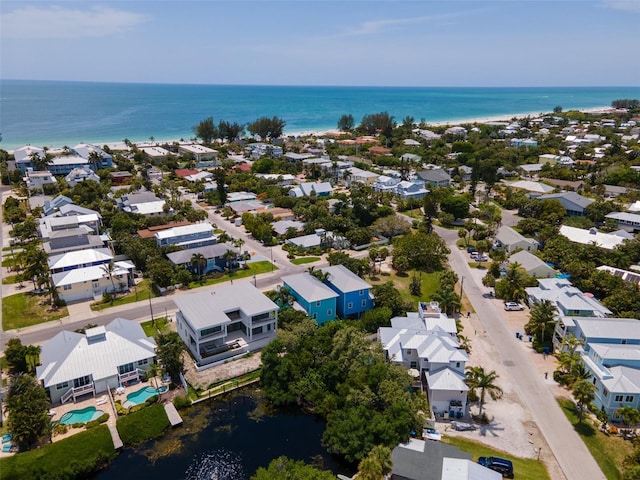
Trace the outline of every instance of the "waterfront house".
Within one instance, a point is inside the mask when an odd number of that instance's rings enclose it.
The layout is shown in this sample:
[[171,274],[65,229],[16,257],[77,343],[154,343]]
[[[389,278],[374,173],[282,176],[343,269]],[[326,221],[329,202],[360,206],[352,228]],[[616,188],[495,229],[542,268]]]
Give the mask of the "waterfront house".
[[279,307],[249,282],[238,282],[237,284],[217,287],[210,291],[177,297],[174,302],[179,310],[176,314],[177,332],[195,359],[196,365],[200,367],[220,361],[264,347],[276,336],[277,320]]
[[326,285],[339,295],[336,301],[336,305],[337,315],[342,319],[355,317],[359,318],[362,313],[373,308],[374,304],[374,298],[371,292],[371,285],[342,265],[333,265],[335,266],[326,267],[319,269],[323,272],[328,274],[326,281]]
[[555,277],[556,272],[555,269],[547,264],[541,259],[535,255],[527,251],[522,250],[512,254],[508,259],[508,261],[511,265],[517,263],[530,275],[537,278],[550,278]]
[[81,143],[74,146],[71,150],[81,157],[87,159],[94,172],[100,169],[111,168],[113,165],[112,156],[101,148],[92,144]]
[[210,245],[214,245],[217,241],[213,226],[207,222],[193,224],[173,227],[155,232],[154,236],[159,247],[173,245],[189,249]]
[[202,145],[196,144],[181,144],[178,148],[178,153],[183,154],[190,154],[196,162],[211,160],[217,157],[218,151]]
[[517,250],[533,251],[537,251],[538,246],[538,242],[533,239],[525,237],[511,227],[503,226],[498,229],[495,236],[494,248],[499,249],[504,249],[507,253],[511,253]]
[[572,217],[585,215],[587,207],[594,202],[594,200],[583,196],[575,192],[564,192],[560,193],[555,193],[543,195],[536,197],[540,200],[556,200],[560,202],[565,209],[568,216]]
[[153,338],[147,337],[139,323],[121,318],[117,318],[107,325],[86,329],[85,333],[62,331],[43,344],[40,355],[40,365],[36,367],[36,376],[47,392],[52,404],[64,403],[89,394],[96,395],[118,387],[127,382],[139,379],[156,359],[155,349],[156,345]]
[[284,286],[288,288],[295,299],[298,308],[303,310],[320,325],[321,325],[336,318],[337,302],[339,295],[326,284],[314,276],[307,272],[285,276],[282,279]]
[[14,154],[15,164],[16,168],[20,169],[22,173],[26,173],[28,168],[33,168],[32,159],[38,158],[42,160],[45,159],[46,152],[45,152],[44,148],[28,145],[15,149],[13,153]]

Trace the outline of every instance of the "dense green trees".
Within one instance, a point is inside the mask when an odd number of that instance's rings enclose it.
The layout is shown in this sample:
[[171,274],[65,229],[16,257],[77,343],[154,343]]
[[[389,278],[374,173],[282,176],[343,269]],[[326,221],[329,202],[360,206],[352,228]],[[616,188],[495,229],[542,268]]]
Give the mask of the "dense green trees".
[[171,332],[166,334],[159,333],[156,339],[157,348],[156,353],[159,361],[162,365],[164,369],[171,377],[174,383],[180,384],[179,374],[184,371],[184,366],[182,354],[185,349],[185,345],[180,338],[177,332]]
[[304,462],[292,460],[284,456],[282,456],[270,461],[268,468],[260,467],[251,478],[251,480],[334,480],[335,476],[332,472],[321,470],[310,465],[306,465]]
[[253,135],[258,135],[262,140],[278,138],[282,136],[283,130],[286,124],[285,120],[279,118],[275,116],[271,118],[262,117],[248,124],[246,129]]
[[337,126],[338,130],[345,132],[349,132],[354,129],[355,123],[353,115],[349,114],[344,114],[338,119]]
[[36,378],[29,374],[23,373],[10,376],[9,388],[5,403],[8,414],[8,424],[20,449],[25,450],[30,448],[43,436],[51,432],[51,423],[48,413],[50,402],[46,392]]
[[431,272],[441,270],[450,251],[446,245],[437,235],[420,232],[415,233],[411,233],[397,239],[394,243],[393,258],[403,256],[408,260],[409,268]]
[[27,373],[35,373],[35,366],[39,364],[40,347],[33,345],[23,345],[19,338],[13,338],[8,340],[4,353],[6,361],[12,374]]
[[410,431],[421,428],[423,420],[418,412],[427,408],[423,394],[410,389],[411,379],[403,367],[386,362],[381,346],[367,339],[364,333],[338,322],[332,322],[317,329],[313,321],[305,320],[292,326],[290,330],[280,329],[278,337],[263,350],[262,384],[268,399],[276,405],[300,405],[325,417],[328,423],[322,441],[330,452],[341,455],[351,462],[361,460],[375,445],[384,445],[390,448],[407,439]]
[[212,117],[211,116],[203,120],[193,127],[193,130],[196,137],[201,139],[204,144],[210,144],[217,137],[219,133],[215,125]]

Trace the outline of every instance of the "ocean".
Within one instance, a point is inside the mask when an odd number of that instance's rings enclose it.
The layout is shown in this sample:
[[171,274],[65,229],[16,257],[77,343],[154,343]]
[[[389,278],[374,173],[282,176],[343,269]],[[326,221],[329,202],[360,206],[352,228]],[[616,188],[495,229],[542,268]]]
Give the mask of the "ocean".
[[82,142],[102,144],[121,141],[125,138],[134,141],[191,139],[194,135],[191,127],[211,115],[215,122],[222,120],[244,124],[263,116],[276,116],[286,121],[285,134],[334,130],[342,114],[352,114],[357,125],[364,114],[388,111],[399,123],[407,116],[413,116],[415,121],[438,122],[530,113],[534,114],[552,111],[558,105],[567,110],[610,106],[612,100],[623,98],[640,98],[640,87],[549,87],[501,88],[278,86],[140,84],[46,81],[0,80],[0,148],[10,150],[27,144],[52,147],[70,146]]

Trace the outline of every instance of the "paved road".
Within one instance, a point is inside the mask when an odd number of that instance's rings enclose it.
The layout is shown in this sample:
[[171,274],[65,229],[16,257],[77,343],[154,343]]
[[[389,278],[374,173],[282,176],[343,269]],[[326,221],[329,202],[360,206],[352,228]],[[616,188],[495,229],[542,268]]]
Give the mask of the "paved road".
[[454,246],[458,238],[456,231],[436,228],[437,232],[451,248],[450,263],[453,270],[465,278],[464,290],[484,328],[488,333],[487,339],[493,344],[495,352],[510,377],[509,381],[513,384],[520,398],[525,404],[546,440],[568,480],[601,480],[605,478],[592,456],[561,410],[555,398],[545,383],[543,378],[530,361],[510,330],[502,320],[502,314],[497,310],[496,303],[485,297],[486,289],[477,281],[478,275],[473,275],[464,253]]

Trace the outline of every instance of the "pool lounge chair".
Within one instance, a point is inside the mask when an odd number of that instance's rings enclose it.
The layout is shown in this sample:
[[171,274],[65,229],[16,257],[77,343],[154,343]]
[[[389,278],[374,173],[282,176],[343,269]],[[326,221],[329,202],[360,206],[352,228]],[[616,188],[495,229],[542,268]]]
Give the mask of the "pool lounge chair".
[[13,437],[12,433],[7,433],[2,435],[2,442],[3,444],[11,441]]
[[2,452],[5,453],[11,452],[13,445],[11,442],[7,442],[9,443],[4,443],[2,447]]
[[101,405],[107,403],[107,399],[106,395],[103,395],[103,396],[96,400],[96,405]]

